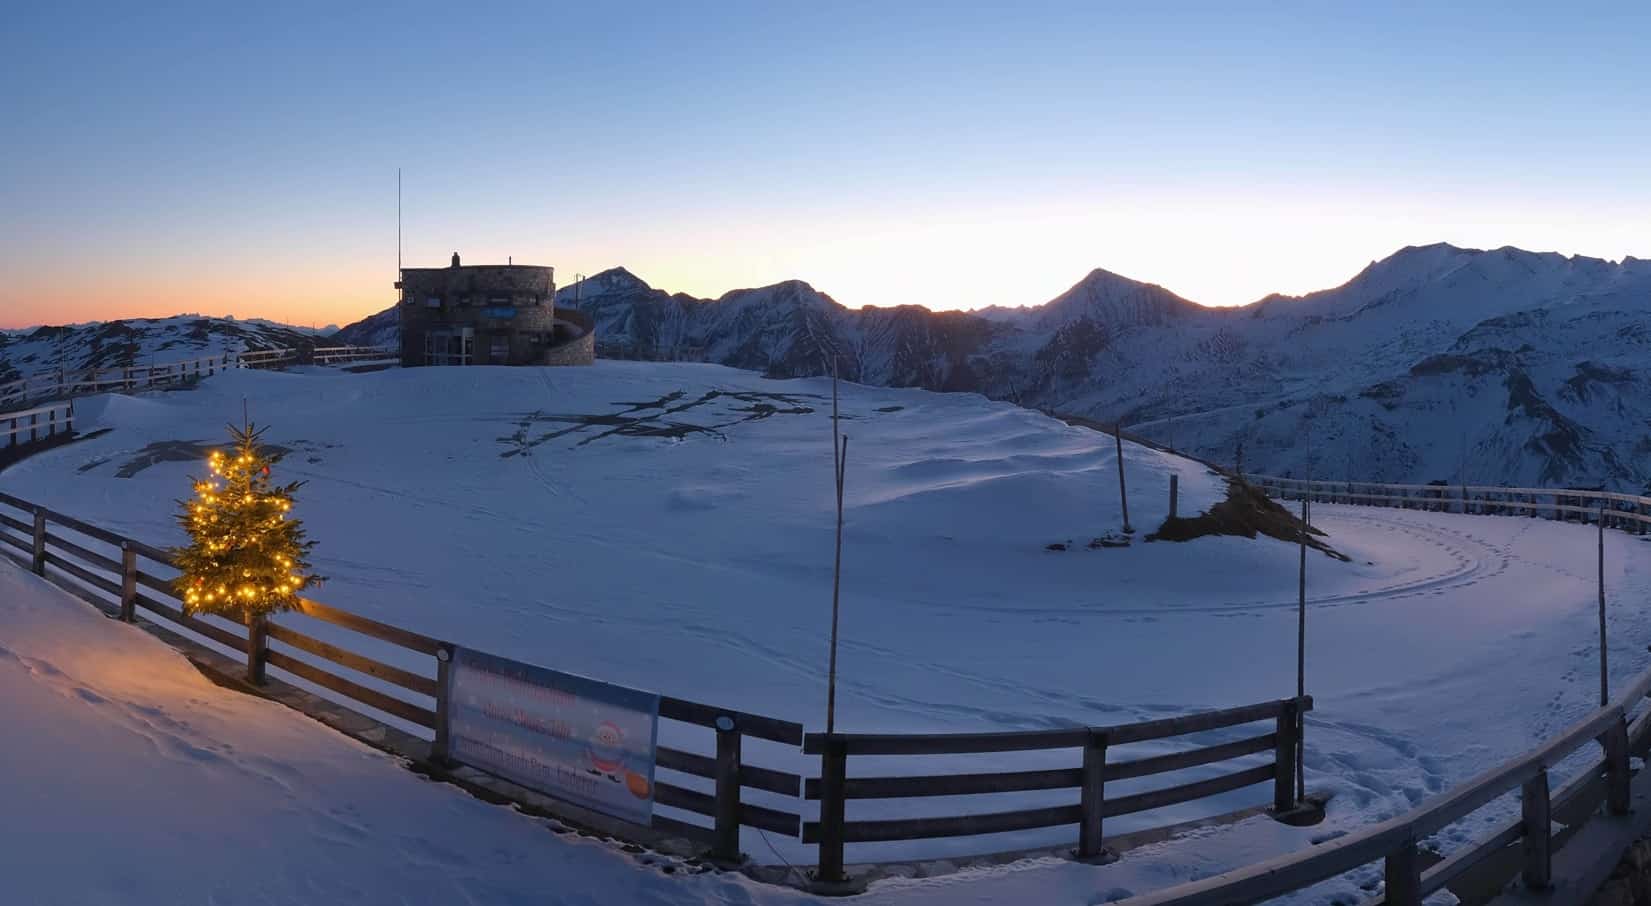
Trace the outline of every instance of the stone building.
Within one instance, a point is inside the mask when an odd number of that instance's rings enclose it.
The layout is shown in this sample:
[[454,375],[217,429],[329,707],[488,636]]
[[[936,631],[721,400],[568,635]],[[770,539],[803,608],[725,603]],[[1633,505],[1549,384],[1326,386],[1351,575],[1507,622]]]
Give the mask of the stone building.
[[591,364],[594,360],[595,324],[583,311],[555,307],[554,268],[528,265],[462,265],[456,252],[448,268],[402,268],[399,282],[400,359],[404,367],[427,365],[564,365]]

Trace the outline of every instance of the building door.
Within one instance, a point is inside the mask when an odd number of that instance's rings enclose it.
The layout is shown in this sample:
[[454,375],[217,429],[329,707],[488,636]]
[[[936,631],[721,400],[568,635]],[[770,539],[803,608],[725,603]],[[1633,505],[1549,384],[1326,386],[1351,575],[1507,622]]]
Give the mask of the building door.
[[430,365],[468,365],[472,363],[474,339],[472,327],[463,329],[433,330],[426,334],[425,343],[425,364]]
[[509,335],[495,335],[491,337],[488,364],[502,365],[509,363]]

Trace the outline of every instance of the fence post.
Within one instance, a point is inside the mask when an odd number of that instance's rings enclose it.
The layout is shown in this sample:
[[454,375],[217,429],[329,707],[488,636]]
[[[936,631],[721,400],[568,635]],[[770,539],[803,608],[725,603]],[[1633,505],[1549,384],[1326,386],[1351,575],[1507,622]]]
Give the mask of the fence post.
[[1418,850],[1415,839],[1408,839],[1397,849],[1387,855],[1384,864],[1385,887],[1383,901],[1386,906],[1421,906],[1421,872]]
[[32,569],[37,575],[44,576],[46,563],[46,511],[44,507],[36,507],[34,511],[33,528]]
[[715,721],[716,743],[715,790],[715,838],[711,855],[713,859],[733,863],[740,860],[739,836],[741,801],[740,771],[741,765],[741,736],[733,716],[719,715]]
[[439,763],[447,763],[451,761],[450,721],[450,707],[452,680],[452,662],[454,654],[453,646],[444,644],[439,646],[436,653],[437,665],[437,675],[435,703],[436,723],[431,751],[431,761]]
[[1631,776],[1627,730],[1625,717],[1619,716],[1616,722],[1601,738],[1605,753],[1607,772],[1607,804],[1609,813],[1613,815],[1627,815],[1630,811],[1630,786]]
[[1171,474],[1170,478],[1169,503],[1169,518],[1177,518],[1178,506],[1178,474]]
[[1275,812],[1282,813],[1292,810],[1296,806],[1295,797],[1296,784],[1294,775],[1296,764],[1296,747],[1298,743],[1299,721],[1299,699],[1291,699],[1283,702],[1277,719],[1275,761]]
[[1087,860],[1096,859],[1103,855],[1104,780],[1108,736],[1103,732],[1091,730],[1084,747],[1082,760],[1081,819],[1077,858]]
[[839,883],[843,881],[845,796],[844,785],[846,778],[846,744],[834,734],[825,734],[822,752],[820,799],[820,838],[818,848],[817,880],[823,883]]
[[261,614],[250,617],[246,622],[248,629],[248,641],[246,671],[246,681],[254,685],[263,685],[265,681],[265,656],[267,648],[267,618]]
[[135,622],[135,607],[137,568],[136,564],[137,556],[129,541],[121,541],[122,559],[122,576],[120,604],[120,619],[124,622],[131,623]]
[[1532,890],[1547,889],[1551,883],[1551,861],[1552,851],[1550,829],[1551,824],[1548,773],[1545,767],[1540,773],[1522,786],[1521,795],[1524,865],[1522,875],[1525,886]]

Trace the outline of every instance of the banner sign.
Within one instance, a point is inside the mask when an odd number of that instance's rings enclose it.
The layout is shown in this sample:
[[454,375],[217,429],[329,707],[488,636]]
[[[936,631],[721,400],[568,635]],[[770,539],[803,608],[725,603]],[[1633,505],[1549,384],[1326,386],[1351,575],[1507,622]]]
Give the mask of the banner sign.
[[454,759],[566,801],[643,826],[651,824],[659,695],[522,663],[465,648],[454,648],[449,703],[450,754]]

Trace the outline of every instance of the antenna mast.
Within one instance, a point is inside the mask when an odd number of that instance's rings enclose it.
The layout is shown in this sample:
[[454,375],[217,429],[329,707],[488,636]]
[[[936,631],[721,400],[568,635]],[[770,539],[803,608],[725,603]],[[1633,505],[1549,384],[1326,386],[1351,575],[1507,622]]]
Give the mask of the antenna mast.
[[402,260],[402,170],[398,166],[397,175],[397,280],[401,280]]

